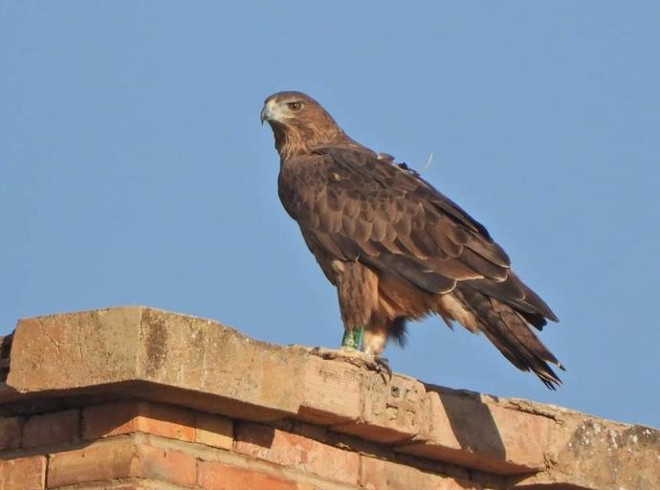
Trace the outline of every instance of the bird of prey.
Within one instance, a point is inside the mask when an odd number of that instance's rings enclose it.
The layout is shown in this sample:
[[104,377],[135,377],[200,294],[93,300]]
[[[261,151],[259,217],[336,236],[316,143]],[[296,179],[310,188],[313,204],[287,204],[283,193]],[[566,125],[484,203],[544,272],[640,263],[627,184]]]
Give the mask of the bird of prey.
[[405,342],[406,322],[437,313],[450,326],[455,320],[473,333],[483,333],[508,360],[519,369],[535,373],[547,387],[553,389],[562,382],[548,363],[562,367],[556,358],[539,340],[530,327],[541,330],[548,320],[557,321],[557,317],[543,300],[519,279],[512,269],[508,255],[492,238],[485,227],[404,164],[396,164],[392,156],[375,152],[351,139],[317,101],[302,92],[286,91],[268,96],[261,112],[261,121],[270,123],[280,158],[278,193],[285,210],[298,223],[304,239],[328,280],[336,287],[344,330],[342,356],[357,358],[373,369],[385,362],[380,356],[388,341]]

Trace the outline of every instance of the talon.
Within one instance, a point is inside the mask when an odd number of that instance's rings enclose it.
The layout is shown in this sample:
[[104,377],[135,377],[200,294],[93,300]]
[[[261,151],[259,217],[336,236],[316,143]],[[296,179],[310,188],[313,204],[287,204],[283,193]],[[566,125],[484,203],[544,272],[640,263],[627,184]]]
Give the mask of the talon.
[[392,377],[393,377],[393,373],[389,365],[388,359],[383,357],[375,357],[375,361],[377,368],[377,372],[382,374],[383,372],[387,373],[388,379],[384,378],[386,382],[391,381]]

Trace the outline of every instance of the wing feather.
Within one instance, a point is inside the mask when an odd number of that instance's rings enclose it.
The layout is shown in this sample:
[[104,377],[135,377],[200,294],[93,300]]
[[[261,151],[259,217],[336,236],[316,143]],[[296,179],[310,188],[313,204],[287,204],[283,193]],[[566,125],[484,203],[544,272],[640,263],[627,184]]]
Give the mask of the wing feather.
[[485,227],[415,173],[378,158],[373,153],[353,148],[330,147],[317,149],[314,155],[301,158],[299,162],[290,162],[289,172],[284,166],[280,174],[280,196],[285,207],[316,247],[313,251],[319,261],[358,260],[382,273],[397,276],[428,292],[441,293],[450,291],[460,282],[521,311],[534,325],[542,326],[544,317],[556,319],[547,305],[511,272],[509,258],[500,246],[493,241]]

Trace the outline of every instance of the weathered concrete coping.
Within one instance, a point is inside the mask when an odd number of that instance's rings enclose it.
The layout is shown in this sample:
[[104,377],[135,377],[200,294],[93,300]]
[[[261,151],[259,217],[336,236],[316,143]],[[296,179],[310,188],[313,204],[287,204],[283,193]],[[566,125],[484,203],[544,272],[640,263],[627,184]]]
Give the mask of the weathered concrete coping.
[[397,452],[419,456],[485,472],[509,476],[519,488],[541,488],[561,482],[579,488],[626,488],[625,478],[650,478],[660,482],[660,431],[607,421],[557,407],[425,385],[417,380],[397,374],[388,382],[381,376],[342,362],[319,359],[301,346],[284,347],[256,341],[214,321],[143,307],[119,307],[115,308],[23,319],[18,322],[12,341],[6,385],[0,389],[0,404],[7,406],[36,399],[90,395],[143,398],[250,420],[298,419],[393,448]]

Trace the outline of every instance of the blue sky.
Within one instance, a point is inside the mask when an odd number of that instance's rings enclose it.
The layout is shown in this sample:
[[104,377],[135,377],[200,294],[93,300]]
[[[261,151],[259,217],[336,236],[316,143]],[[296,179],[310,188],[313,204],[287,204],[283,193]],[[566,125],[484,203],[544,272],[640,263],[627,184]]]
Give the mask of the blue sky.
[[406,162],[483,223],[510,254],[517,273],[546,299],[562,321],[545,329],[541,338],[567,366],[562,389],[551,393],[532,375],[517,371],[486,340],[432,318],[412,326],[408,348],[386,350],[393,369],[431,383],[562,405],[604,417],[660,427],[660,326],[658,315],[660,284],[660,2],[445,2],[285,2],[39,2],[3,0],[0,11],[0,333],[10,332],[20,317],[127,304],[142,304],[216,319],[260,340],[337,347],[342,329],[335,296],[276,197],[278,162],[269,128],[258,125],[263,99],[277,90],[303,90],[318,99],[354,139]]

